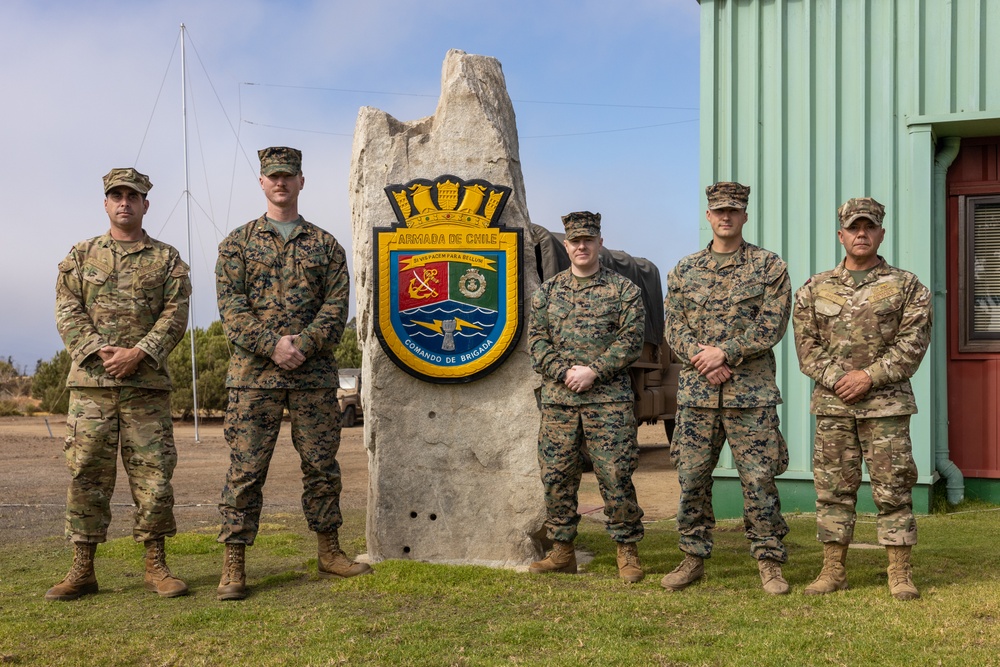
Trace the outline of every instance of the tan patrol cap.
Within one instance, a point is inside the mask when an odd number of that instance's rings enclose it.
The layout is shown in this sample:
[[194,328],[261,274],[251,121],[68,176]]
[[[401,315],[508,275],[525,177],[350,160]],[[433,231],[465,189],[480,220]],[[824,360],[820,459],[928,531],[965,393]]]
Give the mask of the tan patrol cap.
[[869,197],[863,197],[859,198],[851,198],[838,208],[838,214],[842,228],[846,228],[859,218],[867,218],[877,225],[882,226],[885,212],[885,207],[873,198]]
[[146,194],[152,188],[152,184],[147,176],[137,171],[133,168],[114,168],[103,177],[104,189],[105,195],[114,188],[120,186],[124,186],[134,190],[141,194]]

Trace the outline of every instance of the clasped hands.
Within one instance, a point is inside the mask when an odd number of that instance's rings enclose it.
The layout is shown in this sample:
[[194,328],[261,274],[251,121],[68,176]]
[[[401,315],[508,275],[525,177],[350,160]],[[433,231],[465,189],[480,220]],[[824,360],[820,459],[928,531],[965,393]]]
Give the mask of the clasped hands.
[[295,346],[295,342],[299,337],[298,333],[295,335],[285,335],[280,338],[272,353],[271,358],[274,363],[284,370],[294,370],[303,364],[306,359],[305,355]]
[[597,377],[597,373],[588,366],[574,365],[565,373],[564,384],[571,390],[576,393],[581,393],[590,389],[593,385]]
[[853,370],[844,375],[834,386],[834,392],[845,404],[850,405],[857,402],[872,388],[873,384],[871,377],[864,370]]
[[137,369],[139,364],[147,354],[138,347],[126,348],[108,345],[99,349],[97,353],[102,360],[105,370],[114,378],[120,380],[132,375]]
[[698,344],[701,351],[692,357],[691,361],[697,371],[713,385],[718,386],[729,380],[732,376],[732,370],[727,366],[725,353],[719,347]]

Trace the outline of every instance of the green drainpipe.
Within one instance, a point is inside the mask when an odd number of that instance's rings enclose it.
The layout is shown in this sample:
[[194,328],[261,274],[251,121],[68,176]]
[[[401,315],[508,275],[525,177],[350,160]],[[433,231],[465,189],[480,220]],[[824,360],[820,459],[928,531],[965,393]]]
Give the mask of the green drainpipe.
[[[947,274],[947,260],[945,248],[947,188],[946,179],[948,169],[958,154],[961,141],[960,137],[944,137],[938,143],[938,149],[935,156],[933,194],[934,199],[933,226],[937,239],[935,257],[935,273],[932,286],[934,306],[939,323],[943,322],[947,306],[946,286]],[[964,476],[954,462],[949,459],[947,405],[947,382],[935,382],[934,414],[935,418],[935,468],[946,481],[948,503],[957,504],[964,499]],[[947,379],[947,333],[940,333],[933,337],[932,354],[934,377]],[[938,324],[939,332],[942,325]]]

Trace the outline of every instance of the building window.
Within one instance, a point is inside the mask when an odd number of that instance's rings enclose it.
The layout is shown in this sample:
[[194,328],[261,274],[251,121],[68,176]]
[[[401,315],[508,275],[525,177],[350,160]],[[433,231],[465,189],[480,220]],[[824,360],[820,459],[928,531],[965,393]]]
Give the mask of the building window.
[[959,301],[960,307],[960,352],[1000,352],[1000,196],[962,196],[960,200],[960,217],[962,221],[960,231]]

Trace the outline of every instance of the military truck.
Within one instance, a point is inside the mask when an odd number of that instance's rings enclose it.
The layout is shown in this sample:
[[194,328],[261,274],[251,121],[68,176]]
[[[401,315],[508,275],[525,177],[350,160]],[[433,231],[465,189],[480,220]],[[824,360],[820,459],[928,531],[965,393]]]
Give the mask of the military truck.
[[[672,439],[675,423],[677,386],[681,365],[679,359],[664,341],[664,319],[663,296],[659,269],[647,259],[632,256],[625,252],[603,248],[599,251],[601,264],[630,279],[641,288],[646,317],[642,356],[630,367],[635,403],[635,411],[638,424],[663,422],[668,440]],[[570,267],[570,260],[563,244],[564,234],[552,232],[533,223],[530,230],[534,243],[534,250],[539,279],[543,281]]]
[[349,428],[354,427],[358,421],[363,419],[363,410],[361,400],[361,369],[339,369],[339,386],[337,392],[338,401],[342,416],[342,426]]

